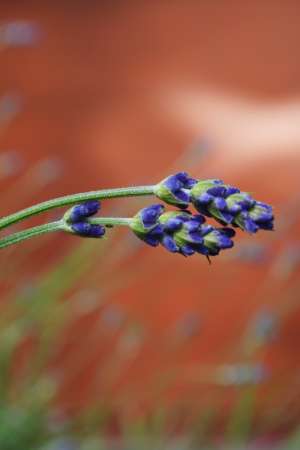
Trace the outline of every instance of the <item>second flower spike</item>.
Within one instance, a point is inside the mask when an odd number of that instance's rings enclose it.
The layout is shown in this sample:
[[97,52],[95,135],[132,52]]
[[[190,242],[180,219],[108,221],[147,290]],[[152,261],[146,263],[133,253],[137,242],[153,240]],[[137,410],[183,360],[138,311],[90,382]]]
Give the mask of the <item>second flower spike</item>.
[[166,178],[155,186],[153,191],[156,196],[168,204],[174,205],[182,209],[186,208],[190,205],[194,206],[198,212],[208,217],[212,217],[223,225],[229,225],[234,227],[238,227],[249,233],[255,233],[259,230],[273,230],[274,226],[274,219],[272,207],[269,205],[255,200],[247,192],[241,192],[238,188],[224,184],[222,180],[217,179],[199,180],[192,179],[186,172],[180,172]]
[[169,212],[164,212],[164,207],[161,205],[153,205],[141,210],[132,220],[130,226],[137,236],[153,247],[160,244],[173,253],[179,253],[185,256],[189,256],[198,253],[208,256],[217,256],[221,250],[234,246],[231,238],[235,235],[234,229],[226,228],[215,228],[209,225],[205,224],[205,218],[201,215],[193,215],[188,212],[177,211]]

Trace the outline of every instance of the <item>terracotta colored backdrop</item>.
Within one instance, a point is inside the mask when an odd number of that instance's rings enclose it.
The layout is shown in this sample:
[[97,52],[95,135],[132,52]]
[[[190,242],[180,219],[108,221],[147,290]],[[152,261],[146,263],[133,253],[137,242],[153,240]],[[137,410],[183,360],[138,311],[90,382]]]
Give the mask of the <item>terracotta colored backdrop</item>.
[[[215,402],[225,410],[238,391],[240,363],[249,367],[250,384],[260,383],[263,401],[259,412],[266,419],[271,411],[278,413],[280,427],[299,419],[299,324],[300,318],[297,258],[299,254],[299,192],[300,98],[299,25],[300,3],[294,0],[282,2],[271,0],[244,2],[234,1],[204,2],[168,1],[36,2],[1,1],[0,22],[25,21],[34,27],[32,42],[27,46],[1,46],[0,94],[9,100],[4,115],[0,146],[2,151],[17,150],[22,162],[19,172],[2,182],[1,214],[52,196],[99,188],[155,182],[174,170],[187,170],[197,177],[218,177],[253,193],[257,198],[274,204],[277,218],[277,233],[263,233],[250,239],[240,234],[236,250],[221,257],[209,266],[204,258],[185,260],[160,250],[130,247],[118,258],[119,247],[117,239],[108,264],[97,280],[97,267],[93,268],[93,292],[97,292],[94,306],[72,325],[71,334],[54,359],[63,374],[60,400],[68,409],[82,405],[98,396],[117,403],[132,413],[159,400],[163,391],[170,402],[180,402],[190,409]],[[55,259],[58,249],[50,245],[47,258],[44,252],[36,252],[31,264],[27,263],[23,275],[34,276],[41,261]],[[257,317],[276,326],[261,336],[257,330]],[[14,187],[29,165],[32,171],[19,188]],[[72,236],[60,239],[62,247],[74,244]],[[28,243],[13,251],[17,256],[34,244]],[[115,203],[122,213],[128,215],[128,205]],[[165,374],[161,388],[157,388],[157,374]],[[36,172],[36,163],[45,158],[49,161]],[[107,311],[104,322],[99,327],[99,314]],[[137,203],[130,201],[130,209],[134,212]],[[107,287],[104,305],[100,297]],[[49,184],[42,180],[50,172]],[[76,310],[76,301],[69,309]]]

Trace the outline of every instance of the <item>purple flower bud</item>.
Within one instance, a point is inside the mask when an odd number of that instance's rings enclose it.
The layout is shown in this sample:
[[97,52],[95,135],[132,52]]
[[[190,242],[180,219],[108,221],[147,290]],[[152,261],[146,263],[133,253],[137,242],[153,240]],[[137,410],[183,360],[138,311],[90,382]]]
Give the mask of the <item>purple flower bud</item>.
[[175,218],[170,218],[166,224],[164,226],[164,230],[170,232],[174,232],[180,229],[182,226],[183,221],[178,217],[173,217]]
[[163,236],[161,242],[164,247],[169,251],[173,253],[175,252],[179,252],[180,249],[179,248],[171,235],[166,234],[164,235]]
[[185,256],[192,256],[196,251],[196,249],[192,247],[192,245],[188,243],[184,245],[181,248],[181,253]]
[[156,196],[167,203],[174,205],[181,208],[187,208],[189,204],[190,200],[190,190],[197,181],[190,177],[186,172],[180,172],[174,175],[171,175],[155,186],[154,192]]
[[209,192],[203,192],[197,199],[198,203],[203,206],[205,206],[209,204],[210,202],[214,200],[214,196],[213,195],[208,193]]
[[227,207],[226,200],[221,197],[215,197],[213,201],[214,206],[221,211],[225,211]]
[[147,207],[141,210],[139,214],[144,227],[146,228],[153,227],[156,223],[158,218],[164,211],[164,206],[159,204],[158,204]]
[[64,220],[68,223],[72,223],[81,222],[85,219],[91,216],[96,214],[100,209],[101,205],[99,201],[97,200],[90,200],[83,203],[74,206],[66,212],[64,216]]
[[163,227],[160,225],[156,225],[152,230],[146,233],[145,234],[143,240],[148,244],[155,247],[158,246],[163,236]]
[[71,228],[74,234],[84,237],[99,238],[101,238],[105,233],[105,228],[104,226],[95,224],[91,224],[87,222],[77,222],[73,224],[71,224]]

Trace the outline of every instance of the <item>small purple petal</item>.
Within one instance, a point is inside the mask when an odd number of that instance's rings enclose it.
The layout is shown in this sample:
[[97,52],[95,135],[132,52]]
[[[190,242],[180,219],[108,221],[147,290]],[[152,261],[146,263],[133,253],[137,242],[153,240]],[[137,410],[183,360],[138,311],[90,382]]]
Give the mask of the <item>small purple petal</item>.
[[155,247],[159,245],[160,241],[159,237],[155,236],[152,236],[148,234],[146,236],[145,234],[144,241],[149,245]]
[[242,210],[242,206],[240,204],[236,203],[234,204],[230,207],[228,207],[228,211],[232,214],[235,215],[241,211]]
[[215,197],[224,197],[226,193],[226,187],[221,185],[212,187],[208,189],[207,188],[207,193]]
[[175,175],[167,178],[164,183],[167,188],[173,193],[181,189],[182,188],[182,184],[180,180]]
[[180,252],[185,256],[190,256],[194,254],[195,253],[195,249],[190,246],[189,244],[186,244],[181,247]]
[[238,201],[238,204],[242,206],[242,208],[247,210],[248,209],[255,205],[256,202],[255,201],[252,197],[247,194],[244,194],[244,196],[243,200]]
[[231,186],[227,186],[226,189],[225,197],[227,198],[227,197],[236,193],[240,193],[240,190],[237,188]]
[[221,249],[232,248],[234,244],[232,240],[228,237],[225,235],[220,233],[218,237],[218,247]]
[[272,214],[265,212],[267,213],[262,213],[258,216],[260,217],[255,218],[255,222],[258,224],[263,223],[270,221],[272,221],[274,219]]
[[257,222],[267,222],[265,221],[273,220],[273,212],[272,208],[268,205],[257,202],[253,209],[250,213],[250,217]]
[[180,215],[177,215],[177,219],[178,218],[184,223],[188,221],[193,217],[189,211],[185,211],[185,213]]
[[214,206],[220,211],[223,211],[227,209],[227,205],[225,200],[221,197],[215,197],[213,201]]
[[100,225],[95,224],[91,224],[91,227],[89,232],[89,236],[92,237],[98,238],[103,236],[105,233],[105,227],[104,227]]
[[164,225],[164,228],[165,230],[170,232],[174,232],[178,230],[182,227],[183,223],[183,221],[178,217],[172,217],[174,218],[170,218]]
[[248,218],[245,218],[243,222],[245,231],[246,231],[252,234],[252,233],[256,233],[258,231],[259,227],[252,219]]
[[197,184],[198,181],[196,179],[190,178],[185,182],[185,188],[190,189],[196,184]]
[[76,205],[72,208],[71,213],[69,219],[69,221],[73,222],[77,222],[82,220],[84,218],[90,217],[98,212],[100,208],[100,202],[96,200],[90,200],[78,205]]
[[179,172],[175,174],[174,177],[184,184],[188,182],[189,178],[189,175],[185,172]]
[[86,201],[86,202],[80,205],[83,209],[85,211],[86,215],[91,215],[96,213],[99,211],[100,207],[101,206],[99,201],[97,200],[89,200],[91,201]]
[[273,211],[272,206],[269,205],[262,202],[257,201],[256,204],[256,205],[261,207],[265,209],[270,212],[272,212]]
[[72,224],[71,229],[77,234],[83,236],[88,236],[89,231],[91,226],[89,223],[85,222],[79,222]]
[[201,235],[204,236],[212,231],[213,231],[214,227],[213,229],[213,226],[209,225],[205,224],[207,225],[203,225],[201,228]]
[[77,234],[84,237],[93,237],[97,238],[98,237],[102,237],[105,233],[105,229],[102,225],[91,224],[87,222],[79,222],[72,224],[72,230]]
[[180,185],[181,189],[183,187],[189,189],[197,183],[197,180],[196,180],[192,178],[185,172],[180,172],[174,175],[174,176],[179,182],[180,180],[181,186]]
[[199,231],[197,232],[189,232],[188,235],[191,240],[195,243],[199,244],[203,243],[203,238],[200,234]]
[[201,204],[202,205],[208,205],[214,198],[213,196],[205,192],[204,191],[197,199],[197,203]]
[[222,220],[223,220],[225,224],[231,224],[234,218],[235,217],[231,214],[223,211],[221,212]]
[[194,245],[194,247],[195,251],[199,253],[207,256],[208,254],[209,256],[209,251],[208,247],[207,247],[202,244],[198,244],[200,245]]
[[152,246],[158,246],[162,238],[163,234],[163,228],[162,226],[158,224],[157,226],[147,233],[146,233],[144,237],[144,241],[148,244]]
[[162,236],[164,232],[164,228],[161,224],[157,224],[151,231],[147,233],[148,235],[162,237]]
[[213,179],[215,180],[212,180],[214,184],[224,184],[223,180],[217,179]]
[[274,228],[274,226],[273,221],[269,221],[265,222],[259,223],[259,228],[261,229],[268,230],[272,231]]
[[204,224],[206,220],[204,216],[202,215],[194,215],[191,219],[191,220],[196,221],[197,221],[199,225],[200,225]]
[[225,228],[217,229],[222,233],[226,235],[226,236],[230,238],[234,237],[236,233],[234,229],[227,227],[223,227]]
[[148,207],[141,210],[140,212],[140,216],[143,224],[146,228],[154,225],[159,217],[164,211],[164,206],[159,204],[155,204],[157,205],[152,205]]
[[168,235],[165,235],[162,239],[161,243],[167,250],[173,253],[179,251],[179,248],[172,237]]
[[186,192],[182,190],[178,190],[178,191],[173,192],[173,194],[178,200],[182,202],[189,203],[190,201],[190,197],[189,193]]
[[190,232],[198,231],[200,226],[199,222],[191,220],[187,221],[184,225],[185,229]]

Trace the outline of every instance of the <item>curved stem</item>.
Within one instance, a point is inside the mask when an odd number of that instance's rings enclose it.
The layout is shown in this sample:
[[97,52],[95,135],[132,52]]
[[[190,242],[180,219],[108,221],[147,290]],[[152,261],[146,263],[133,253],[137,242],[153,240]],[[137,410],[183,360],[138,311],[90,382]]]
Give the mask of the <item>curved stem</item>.
[[[43,225],[37,226],[18,232],[12,234],[4,237],[0,241],[0,249],[12,245],[39,235],[51,232],[58,231],[65,231],[70,233],[70,227],[62,220],[58,220],[60,221],[51,222]],[[88,223],[108,226],[117,226],[121,225],[125,226],[129,226],[132,219],[130,218],[124,218],[103,217],[99,218],[88,219]]]
[[98,218],[92,218],[88,219],[88,222],[92,224],[102,225],[107,226],[113,226],[117,225],[117,226],[121,225],[125,226],[129,226],[132,219],[130,218],[124,218],[104,217],[100,217]]
[[69,195],[46,201],[30,207],[0,219],[0,230],[29,217],[55,208],[74,204],[90,200],[96,200],[116,198],[132,196],[138,196],[153,195],[154,185],[149,186],[144,186],[120,188],[101,190]]
[[0,239],[0,249],[20,242],[36,236],[55,231],[62,230],[63,228],[63,221],[57,221],[30,228],[29,229],[14,233]]

